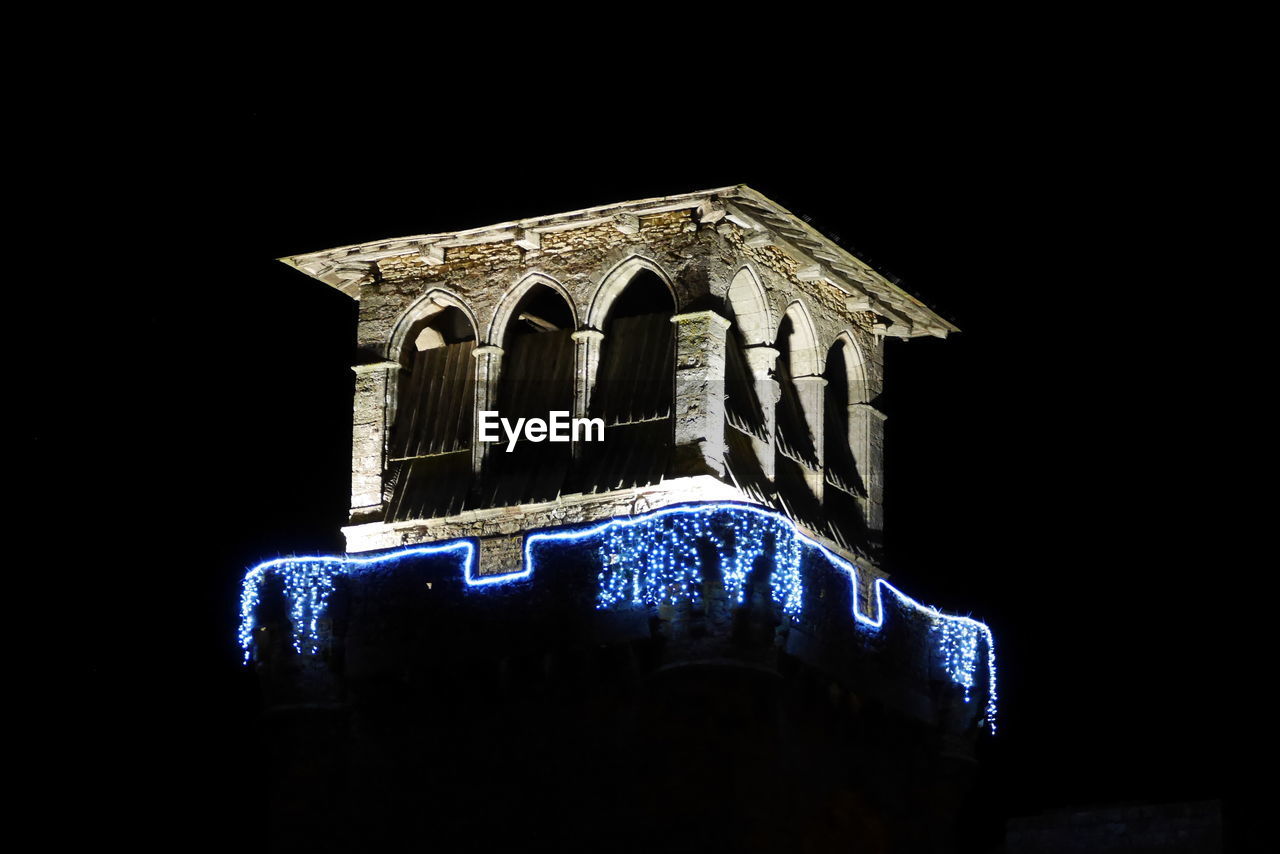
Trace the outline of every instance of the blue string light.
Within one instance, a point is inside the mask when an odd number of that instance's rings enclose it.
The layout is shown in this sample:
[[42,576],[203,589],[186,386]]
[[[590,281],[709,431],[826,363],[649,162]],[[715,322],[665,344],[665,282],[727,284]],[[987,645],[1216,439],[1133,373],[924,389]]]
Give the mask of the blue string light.
[[240,638],[246,662],[251,658],[256,607],[268,573],[281,576],[293,630],[293,645],[297,652],[313,654],[320,648],[318,626],[334,589],[335,579],[366,567],[410,557],[453,552],[462,553],[464,582],[471,588],[528,580],[534,573],[537,546],[547,543],[579,543],[599,537],[598,608],[672,604],[701,597],[705,571],[698,543],[710,545],[717,555],[726,593],[739,604],[745,601],[747,577],[761,556],[772,557],[769,585],[773,599],[787,615],[800,615],[803,593],[801,566],[807,552],[816,552],[850,577],[855,623],[879,631],[885,621],[884,590],[888,590],[899,603],[929,618],[936,655],[948,676],[963,689],[969,702],[984,645],[987,665],[987,701],[983,722],[995,733],[997,700],[994,639],[987,625],[972,618],[950,615],[912,599],[882,578],[876,578],[869,591],[874,601],[862,602],[859,568],[801,532],[788,517],[754,505],[727,502],[676,505],[633,517],[612,519],[584,528],[526,534],[523,566],[514,572],[475,577],[475,546],[467,540],[407,549],[368,558],[330,557],[284,558],[259,564],[246,575],[242,592]]
[[873,588],[876,604],[875,618],[863,614],[857,606],[857,568],[818,545],[828,558],[851,573],[855,592],[854,616],[858,622],[878,630],[883,624],[884,607],[882,591],[887,588],[898,601],[931,619],[931,632],[938,640],[937,650],[944,669],[955,683],[964,688],[967,703],[975,680],[980,647],[985,642],[987,665],[987,702],[982,723],[988,726],[993,735],[996,731],[997,693],[997,678],[994,637],[986,624],[969,617],[945,614],[937,609],[914,600],[883,579],[877,579]]
[[773,567],[769,579],[773,599],[789,614],[799,614],[803,589],[800,571],[802,552],[793,527],[777,518],[741,513],[722,506],[689,509],[682,515],[650,516],[609,522],[599,533],[603,539],[599,551],[602,566],[597,607],[603,609],[629,603],[633,606],[671,604],[700,597],[703,581],[702,557],[697,546],[702,541],[715,548],[726,594],[739,605],[745,601],[747,577],[757,561],[772,544]]
[[[860,568],[799,531],[788,517],[755,505],[724,502],[675,505],[634,517],[613,519],[585,528],[528,534],[525,539],[525,562],[519,577],[530,577],[535,565],[535,547],[546,542],[581,542],[604,534],[598,607],[671,603],[700,592],[702,581],[700,557],[695,564],[691,543],[678,544],[681,539],[702,537],[717,549],[727,589],[741,604],[746,575],[758,557],[765,552],[766,533],[775,536],[774,567],[769,581],[774,597],[788,614],[799,614],[803,590],[799,568],[806,548],[814,550],[850,577],[854,619],[859,624],[877,631],[883,626],[885,612],[883,592],[887,589],[899,603],[927,617],[938,640],[938,652],[948,676],[965,690],[967,700],[975,683],[980,647],[985,640],[987,671],[987,702],[982,722],[995,734],[997,703],[995,647],[990,628],[973,618],[945,614],[906,595],[883,578],[876,578],[869,591],[874,602],[861,602]],[[671,516],[692,520],[681,526],[655,528],[656,523]],[[726,525],[734,532],[732,543],[716,532]]]
[[964,688],[965,702],[969,702],[974,680],[978,657],[979,634],[975,627],[954,621],[935,621],[932,632],[937,639],[937,647],[944,668],[954,682]]
[[368,558],[321,556],[280,558],[259,564],[247,572],[242,584],[240,611],[239,642],[244,652],[244,663],[251,661],[257,608],[267,577],[273,575],[282,578],[285,599],[292,628],[292,645],[299,654],[317,654],[320,643],[319,625],[334,590],[336,577],[354,574],[363,569],[413,556],[426,556],[452,552],[464,553],[464,577],[468,585],[484,584],[486,580],[472,578],[475,547],[466,540],[430,546],[409,548]]

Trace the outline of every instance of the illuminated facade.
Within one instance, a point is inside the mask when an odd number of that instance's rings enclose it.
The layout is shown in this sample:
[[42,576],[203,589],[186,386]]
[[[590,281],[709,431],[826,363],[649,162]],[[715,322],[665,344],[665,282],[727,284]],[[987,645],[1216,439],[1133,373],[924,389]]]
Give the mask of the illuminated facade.
[[[881,573],[883,415],[878,410],[885,337],[946,336],[954,327],[798,218],[746,186],[613,205],[459,232],[383,241],[282,259],[360,302],[348,556],[285,558],[254,567],[245,578],[240,641],[260,674],[279,745],[275,809],[280,838],[385,839],[467,825],[500,801],[505,819],[477,847],[510,845],[535,829],[563,846],[591,848],[605,828],[637,821],[637,850],[673,850],[672,834],[693,847],[705,834],[833,847],[883,839],[894,850],[937,850],[965,786],[977,731],[996,728],[995,642],[981,622],[942,614],[911,599]],[[604,421],[602,442],[479,441],[480,412],[515,420],[557,412]],[[326,780],[311,797],[296,796],[299,767]],[[573,823],[552,809],[558,798],[584,805]],[[827,829],[818,815],[840,816],[844,830]]]

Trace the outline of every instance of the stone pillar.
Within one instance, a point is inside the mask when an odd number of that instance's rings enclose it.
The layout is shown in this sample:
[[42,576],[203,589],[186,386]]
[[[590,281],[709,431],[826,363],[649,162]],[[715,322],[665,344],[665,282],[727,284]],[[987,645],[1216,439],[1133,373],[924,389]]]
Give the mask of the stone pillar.
[[812,441],[818,464],[816,472],[805,467],[805,479],[810,489],[820,502],[823,498],[825,485],[824,468],[825,464],[824,419],[825,388],[828,382],[824,377],[813,375],[797,377],[793,379],[799,400]]
[[352,464],[350,518],[355,523],[381,521],[384,515],[383,478],[385,463],[388,391],[391,372],[401,368],[396,362],[383,361],[353,366],[352,370],[356,375],[353,407]]
[[711,310],[674,315],[670,321],[675,324],[674,462],[673,471],[678,475],[713,473],[722,477],[725,471],[724,417],[724,387],[726,352],[726,334],[731,322]]
[[587,418],[590,410],[590,403],[598,372],[604,334],[595,329],[582,329],[572,333],[571,337],[575,343],[575,389],[573,418]]
[[476,361],[475,394],[475,408],[473,420],[472,447],[472,471],[478,475],[482,472],[488,455],[489,444],[479,441],[480,413],[486,410],[495,410],[501,369],[501,360],[504,349],[494,345],[483,345],[475,348],[472,354]]
[[[602,349],[604,333],[593,329],[582,329],[572,333],[571,337],[575,343],[575,362],[573,418],[589,418],[590,405],[596,382]],[[571,449],[572,457],[576,461],[581,459],[584,448],[583,442],[574,442]]]
[[763,471],[768,478],[773,479],[776,474],[776,406],[780,398],[780,385],[773,376],[779,351],[764,344],[746,347],[745,354],[748,366],[753,376],[755,392],[763,413],[767,440],[762,441],[752,436],[752,444]]
[[848,440],[867,496],[862,501],[865,523],[869,531],[880,533],[883,529],[883,448],[885,415],[869,403],[857,403],[848,405]]

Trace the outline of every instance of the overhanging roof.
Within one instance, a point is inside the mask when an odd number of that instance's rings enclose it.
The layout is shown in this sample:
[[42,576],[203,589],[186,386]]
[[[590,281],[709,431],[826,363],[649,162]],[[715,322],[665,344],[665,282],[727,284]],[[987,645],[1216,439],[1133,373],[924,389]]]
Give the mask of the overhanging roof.
[[372,281],[377,261],[407,255],[422,255],[431,263],[442,263],[447,248],[513,240],[529,248],[538,245],[540,234],[667,211],[693,208],[700,219],[727,219],[747,231],[750,245],[774,245],[801,264],[801,278],[825,281],[845,294],[847,304],[851,309],[872,311],[892,321],[889,333],[903,338],[930,335],[942,337],[958,328],[795,215],[745,184],[697,192],[611,204],[576,211],[522,219],[466,230],[381,240],[278,259],[358,300],[360,285]]

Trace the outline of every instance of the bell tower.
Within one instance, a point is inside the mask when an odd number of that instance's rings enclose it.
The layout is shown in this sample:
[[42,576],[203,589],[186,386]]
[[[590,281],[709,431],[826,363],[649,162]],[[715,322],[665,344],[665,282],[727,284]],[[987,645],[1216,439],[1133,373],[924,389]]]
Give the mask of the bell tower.
[[[485,538],[541,528],[566,514],[584,521],[612,518],[619,506],[651,509],[694,500],[743,500],[776,510],[834,549],[865,561],[875,555],[883,525],[882,446],[884,416],[875,405],[883,384],[883,339],[947,335],[955,327],[795,216],[746,186],[619,204],[457,232],[391,240],[281,259],[359,301],[359,348],[354,411],[351,524],[345,531],[352,553],[479,534],[483,574],[514,570],[486,557]],[[553,409],[605,420],[605,439],[597,444],[570,441],[567,447],[521,439],[513,450],[479,440],[478,412],[497,411],[503,418],[543,417]]]
[[[592,802],[584,827],[639,813],[664,816],[639,836],[640,850],[662,850],[666,833],[704,833],[707,817],[728,817],[745,839],[809,834],[815,809],[847,812],[847,845],[886,834],[906,850],[934,850],[960,799],[979,729],[995,728],[995,647],[986,625],[921,605],[888,581],[879,566],[883,525],[884,340],[947,335],[956,327],[778,204],[743,185],[543,216],[455,232],[384,240],[281,259],[359,302],[347,555],[271,560],[246,576],[240,639],[281,719],[299,718],[283,768],[321,756],[331,785],[354,798],[352,825],[407,834],[427,809],[424,828],[484,814],[477,790],[498,798],[523,821],[538,824],[553,795]],[[287,823],[296,829],[335,820],[319,801]],[[498,739],[507,760],[469,754],[466,739]],[[913,753],[911,779],[877,774],[877,764],[905,762]],[[534,768],[567,760],[576,773],[538,780]],[[738,797],[724,792],[739,771],[750,779]],[[441,775],[467,780],[464,792],[432,781]],[[459,737],[447,747],[437,743],[442,727]],[[411,792],[390,791],[390,770]]]

